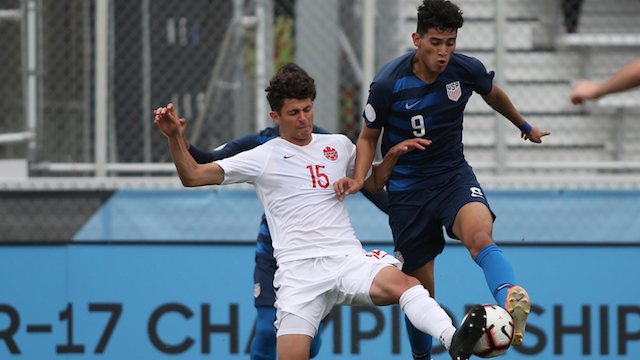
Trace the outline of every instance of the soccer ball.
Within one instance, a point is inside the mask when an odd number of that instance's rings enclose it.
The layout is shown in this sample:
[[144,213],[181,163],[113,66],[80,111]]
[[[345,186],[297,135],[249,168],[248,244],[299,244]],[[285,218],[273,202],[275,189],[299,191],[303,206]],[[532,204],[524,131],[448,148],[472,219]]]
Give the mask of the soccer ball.
[[486,304],[484,308],[486,312],[486,327],[484,332],[481,337],[475,345],[473,349],[474,355],[484,358],[489,358],[498,356],[504,354],[510,346],[514,335],[514,322],[510,314],[504,309],[496,305],[492,305]]

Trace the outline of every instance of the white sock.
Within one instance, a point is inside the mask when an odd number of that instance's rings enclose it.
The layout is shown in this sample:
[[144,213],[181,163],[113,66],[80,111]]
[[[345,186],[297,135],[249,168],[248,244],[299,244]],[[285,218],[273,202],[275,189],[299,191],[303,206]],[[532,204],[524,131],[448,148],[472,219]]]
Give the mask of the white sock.
[[451,345],[452,339],[457,328],[453,327],[446,330],[442,333],[438,339],[441,344],[448,350],[449,350]]
[[452,320],[440,305],[434,299],[429,296],[429,292],[421,285],[416,285],[402,294],[399,300],[400,307],[405,313],[413,325],[419,330],[430,335],[438,340],[447,349],[449,349],[453,335],[456,329],[453,325]]

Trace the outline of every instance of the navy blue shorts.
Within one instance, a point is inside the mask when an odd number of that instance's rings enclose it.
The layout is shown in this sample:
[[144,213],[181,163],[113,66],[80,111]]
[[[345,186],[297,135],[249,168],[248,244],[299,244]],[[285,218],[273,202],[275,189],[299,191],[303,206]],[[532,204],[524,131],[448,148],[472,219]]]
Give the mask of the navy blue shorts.
[[[472,202],[480,202],[484,204],[490,209],[484,193],[470,167],[465,166],[440,187],[413,191],[389,192],[389,220],[394,240],[396,255],[403,263],[403,272],[411,273],[432,260],[443,251],[445,244],[443,225],[446,229],[450,238],[457,239],[452,230],[453,224],[458,211],[466,204]],[[491,212],[494,221],[496,216]]]
[[275,258],[256,254],[255,260],[254,277],[254,291],[255,305],[256,307],[263,306],[273,306],[275,302],[275,292],[273,286],[273,280],[276,269],[276,263]]

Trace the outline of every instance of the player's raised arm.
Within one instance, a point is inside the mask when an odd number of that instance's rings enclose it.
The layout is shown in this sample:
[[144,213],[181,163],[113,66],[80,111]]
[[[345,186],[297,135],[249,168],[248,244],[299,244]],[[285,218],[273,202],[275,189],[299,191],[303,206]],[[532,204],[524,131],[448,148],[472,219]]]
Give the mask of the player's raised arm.
[[359,186],[359,188],[348,189],[350,193],[354,193],[360,190],[364,183],[365,178],[374,160],[376,151],[377,142],[381,131],[378,129],[372,129],[364,125],[356,144],[357,149],[355,165],[354,179]]
[[540,131],[537,127],[533,127],[527,123],[520,113],[519,113],[503,90],[494,84],[490,93],[486,95],[482,95],[483,98],[488,105],[508,119],[521,130],[521,138],[537,143],[542,143],[542,137],[552,134],[549,132]]
[[174,162],[183,185],[189,187],[208,185],[219,185],[224,179],[224,172],[220,166],[214,163],[201,165],[197,164],[188,151],[188,145],[184,136],[184,131],[186,127],[181,122],[175,111],[173,104],[169,104],[166,108],[162,107],[154,111],[155,117],[154,122],[161,132],[167,138]]
[[355,162],[355,168],[353,178],[346,177],[341,179],[334,183],[334,190],[338,199],[342,201],[345,196],[357,193],[363,188],[366,177],[372,165],[375,155],[377,141],[380,133],[380,129],[371,129],[365,126],[364,126],[357,141],[356,146],[357,150]]

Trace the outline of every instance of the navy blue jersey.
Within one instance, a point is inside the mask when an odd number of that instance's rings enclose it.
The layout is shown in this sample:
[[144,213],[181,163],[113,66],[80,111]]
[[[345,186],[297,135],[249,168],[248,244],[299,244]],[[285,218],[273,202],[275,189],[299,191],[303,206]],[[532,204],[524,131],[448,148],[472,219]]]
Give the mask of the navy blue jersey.
[[[266,128],[260,131],[246,135],[224,145],[210,152],[204,152],[191,145],[189,151],[192,157],[200,164],[208,163],[235,155],[241,152],[252,149],[266,142],[279,136],[279,125]],[[273,248],[268,226],[265,215],[263,213],[257,243],[257,248],[256,253],[258,256],[273,257]],[[388,201],[386,193],[372,194],[363,189],[363,194],[379,208],[386,213],[388,213]],[[319,127],[314,125],[312,133],[329,134],[329,132]]]
[[367,127],[378,129],[384,128],[381,149],[383,156],[395,145],[407,139],[418,137],[432,140],[432,144],[423,151],[413,151],[402,156],[393,170],[388,186],[388,191],[400,191],[424,189],[436,186],[446,179],[450,171],[466,164],[463,153],[462,136],[463,111],[473,91],[483,95],[489,94],[492,89],[494,72],[488,72],[484,66],[478,59],[460,54],[454,53],[446,69],[440,74],[435,82],[428,84],[417,77],[412,70],[412,60],[416,52],[415,50],[388,63],[382,67],[372,82],[367,106],[365,108],[364,115]]
[[[193,158],[200,164],[208,163],[235,155],[241,152],[252,149],[270,140],[279,136],[279,125],[268,127],[258,132],[251,133],[241,137],[231,142],[225,144],[210,152],[203,152],[191,145],[189,151]],[[314,125],[313,132],[316,133],[329,133],[321,128]]]

